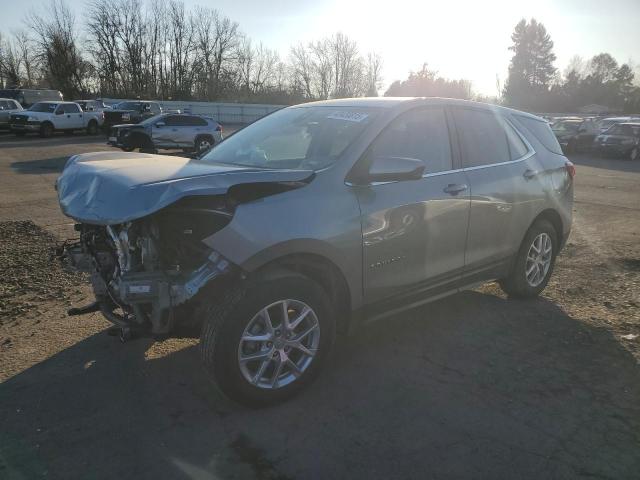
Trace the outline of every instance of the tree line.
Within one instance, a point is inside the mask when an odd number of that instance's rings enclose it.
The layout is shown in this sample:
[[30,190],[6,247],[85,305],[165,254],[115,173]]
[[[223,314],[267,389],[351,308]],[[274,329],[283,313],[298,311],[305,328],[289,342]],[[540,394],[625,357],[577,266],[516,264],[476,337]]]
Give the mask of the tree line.
[[613,56],[608,53],[600,53],[586,61],[579,57],[573,57],[562,75],[554,65],[556,57],[553,51],[554,44],[544,25],[533,19],[529,21],[522,19],[516,26],[512,35],[512,45],[510,49],[514,54],[510,63],[508,76],[503,92],[503,102],[508,105],[531,111],[544,112],[577,112],[582,107],[593,104],[606,106],[615,111],[630,112],[640,112],[640,87],[634,84],[635,76],[632,68],[628,63],[619,64]]
[[[260,43],[255,43],[242,32],[239,25],[214,8],[199,6],[188,10],[181,0],[87,0],[78,19],[63,0],[51,0],[46,9],[29,13],[24,20],[24,28],[9,33],[0,31],[0,86],[30,88],[38,87],[60,89],[67,99],[91,96],[123,98],[224,101],[288,104],[320,99],[377,95],[382,83],[382,58],[377,53],[363,53],[356,42],[343,33],[292,46],[285,57]],[[388,96],[438,96],[489,101],[532,111],[575,111],[587,104],[602,104],[620,111],[640,111],[640,89],[634,83],[634,72],[628,64],[620,64],[609,54],[601,53],[586,61],[575,57],[562,75],[556,68],[553,41],[541,22],[523,19],[516,25],[511,38],[513,55],[504,87],[492,99],[474,94],[470,80],[443,78],[425,64],[402,81],[393,81],[384,94]]]
[[9,86],[57,88],[68,98],[92,95],[107,97],[252,101],[268,103],[292,103],[315,99],[376,94],[381,82],[381,57],[374,53],[362,54],[355,42],[342,33],[291,48],[289,56],[283,60],[276,51],[253,41],[241,31],[239,25],[213,8],[199,7],[189,10],[180,0],[86,0],[79,22],[64,0],[52,0],[44,13],[31,12],[24,20],[25,28],[9,35],[0,33],[0,83]]

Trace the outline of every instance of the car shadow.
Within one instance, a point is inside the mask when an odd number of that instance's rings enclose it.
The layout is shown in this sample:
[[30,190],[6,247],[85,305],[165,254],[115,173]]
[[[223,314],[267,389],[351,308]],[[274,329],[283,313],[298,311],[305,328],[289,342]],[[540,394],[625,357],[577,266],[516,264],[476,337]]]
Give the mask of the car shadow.
[[70,156],[64,156],[62,157],[58,157],[25,161],[12,162],[10,165],[12,169],[18,173],[27,174],[60,173],[63,169]]
[[94,335],[12,378],[0,386],[0,477],[7,479],[46,475],[50,478],[175,478],[184,479],[255,478],[259,479],[394,478],[633,478],[640,469],[640,370],[634,358],[606,330],[580,323],[547,300],[515,301],[476,292],[467,292],[373,324],[340,341],[323,375],[299,396],[279,406],[258,410],[243,409],[220,396],[201,368],[194,344],[155,359],[147,358],[151,342],[143,339],[122,345],[102,333]]

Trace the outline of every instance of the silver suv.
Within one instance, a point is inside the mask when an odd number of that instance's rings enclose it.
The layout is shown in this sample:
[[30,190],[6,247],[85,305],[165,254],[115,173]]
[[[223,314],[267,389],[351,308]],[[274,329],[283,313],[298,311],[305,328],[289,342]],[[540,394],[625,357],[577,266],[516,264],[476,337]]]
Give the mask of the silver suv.
[[365,323],[496,279],[512,298],[537,296],[548,283],[556,257],[571,232],[574,166],[565,158],[548,124],[536,116],[499,107],[451,99],[412,99],[350,99],[311,103],[279,110],[232,135],[198,160],[143,154],[92,153],[72,157],[56,183],[63,212],[78,222],[79,241],[68,245],[60,255],[91,274],[97,302],[69,313],[76,314],[99,310],[120,329],[123,339],[145,334],[164,336],[199,331],[201,356],[213,379],[229,397],[249,405],[264,405],[288,398],[312,380],[329,356],[336,332],[348,332]]
[[143,151],[152,152],[158,149],[182,149],[186,151],[195,151],[199,153],[206,151],[216,144],[222,141],[222,126],[212,118],[197,115],[185,114],[161,114],[149,118],[137,124],[124,124],[111,127],[108,140],[108,144],[118,147],[125,151],[132,151],[137,148]]

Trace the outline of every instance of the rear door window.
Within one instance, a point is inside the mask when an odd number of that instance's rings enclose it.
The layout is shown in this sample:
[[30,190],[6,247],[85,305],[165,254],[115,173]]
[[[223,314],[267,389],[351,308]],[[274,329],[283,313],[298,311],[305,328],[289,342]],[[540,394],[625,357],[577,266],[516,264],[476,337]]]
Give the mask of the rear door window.
[[550,125],[546,121],[520,115],[515,115],[516,120],[524,126],[545,148],[554,153],[562,155],[563,153],[555,135],[551,129]]
[[207,122],[203,119],[199,117],[193,116],[187,116],[183,117],[185,121],[185,125],[192,126],[206,126]]
[[175,115],[169,115],[163,119],[165,125],[170,126],[181,126],[184,124],[183,123],[180,116]]
[[376,139],[370,147],[370,156],[375,157],[402,157],[420,160],[425,164],[425,173],[435,173],[452,169],[452,159],[449,133],[444,110],[440,108],[420,108],[402,114],[392,121]]
[[507,132],[503,126],[506,121],[498,114],[492,111],[464,108],[452,108],[463,156],[463,166],[472,167],[506,162],[512,160]]

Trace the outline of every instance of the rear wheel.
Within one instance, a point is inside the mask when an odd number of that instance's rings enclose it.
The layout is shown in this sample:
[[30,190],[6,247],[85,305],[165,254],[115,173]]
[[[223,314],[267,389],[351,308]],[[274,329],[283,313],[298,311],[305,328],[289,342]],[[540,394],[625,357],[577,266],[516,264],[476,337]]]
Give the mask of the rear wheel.
[[41,125],[40,130],[40,136],[44,138],[48,138],[52,136],[53,132],[53,125],[49,123],[45,123]]
[[96,121],[92,120],[88,123],[87,128],[87,134],[90,135],[96,135],[98,131],[98,125]]
[[206,136],[202,136],[195,139],[194,145],[196,153],[201,153],[213,147],[214,143],[213,138]]
[[532,225],[525,236],[510,272],[508,276],[499,282],[501,287],[508,295],[518,298],[528,298],[538,296],[546,286],[552,273],[558,248],[557,232],[551,223],[546,220],[539,220]]
[[251,287],[232,290],[221,300],[217,302],[210,300],[202,311],[203,327],[200,343],[200,352],[205,365],[219,388],[231,399],[250,406],[258,407],[280,402],[296,394],[316,377],[328,355],[335,337],[335,323],[327,296],[322,288],[312,280],[299,274],[288,273],[256,284]]

